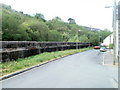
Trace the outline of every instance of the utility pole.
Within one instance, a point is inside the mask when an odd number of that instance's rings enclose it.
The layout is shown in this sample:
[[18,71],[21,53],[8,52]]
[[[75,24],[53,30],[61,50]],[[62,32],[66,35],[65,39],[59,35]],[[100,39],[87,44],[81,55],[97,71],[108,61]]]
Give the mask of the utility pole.
[[[112,23],[113,31],[113,37],[114,49],[113,47],[114,51],[114,53],[113,64],[115,65],[117,61],[118,64],[120,55],[120,49],[119,51],[120,47],[119,49],[120,45],[120,1],[118,6],[118,2],[115,0],[114,1],[114,3],[112,7],[113,9],[113,25]],[[104,7],[106,8],[110,8],[112,6],[106,6],[108,7]]]

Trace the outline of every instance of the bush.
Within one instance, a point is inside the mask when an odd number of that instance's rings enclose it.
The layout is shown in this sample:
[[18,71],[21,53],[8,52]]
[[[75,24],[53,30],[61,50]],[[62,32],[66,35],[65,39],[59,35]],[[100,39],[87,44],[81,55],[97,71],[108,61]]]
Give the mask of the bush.
[[113,44],[109,44],[109,48],[112,49],[113,49]]

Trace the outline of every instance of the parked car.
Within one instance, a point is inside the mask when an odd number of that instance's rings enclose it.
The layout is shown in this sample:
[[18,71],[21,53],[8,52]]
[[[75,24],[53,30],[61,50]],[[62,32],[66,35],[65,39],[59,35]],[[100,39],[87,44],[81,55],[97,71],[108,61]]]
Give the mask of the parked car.
[[100,49],[100,46],[94,46],[94,49]]
[[100,50],[100,52],[106,52],[108,50],[104,47],[101,47]]

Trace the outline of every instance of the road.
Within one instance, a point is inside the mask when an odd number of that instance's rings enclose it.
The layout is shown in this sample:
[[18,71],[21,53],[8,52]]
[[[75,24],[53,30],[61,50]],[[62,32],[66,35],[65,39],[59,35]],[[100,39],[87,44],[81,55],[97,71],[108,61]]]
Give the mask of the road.
[[103,53],[101,53],[97,50],[90,50],[88,51],[82,52],[69,56],[62,58],[56,61],[51,62],[42,66],[38,67],[34,69],[18,75],[2,81],[2,87],[5,88],[113,88],[112,82],[110,80],[110,72],[106,66],[102,65],[102,61]]

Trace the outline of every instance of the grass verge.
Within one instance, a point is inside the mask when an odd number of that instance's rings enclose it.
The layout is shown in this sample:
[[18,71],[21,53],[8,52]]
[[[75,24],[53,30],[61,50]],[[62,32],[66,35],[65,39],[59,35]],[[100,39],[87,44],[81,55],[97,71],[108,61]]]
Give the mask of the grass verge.
[[78,50],[74,49],[62,51],[51,52],[47,52],[33,56],[28,57],[23,59],[17,59],[16,61],[12,61],[3,63],[0,63],[0,66],[2,70],[1,69],[2,73],[1,76],[3,76],[10,73],[15,72],[19,70],[21,70],[27,68],[28,68],[35,65],[42,64],[42,63],[47,61],[52,60],[65,56],[73,54],[84,51],[92,49],[90,48],[84,48],[82,49],[76,49]]

